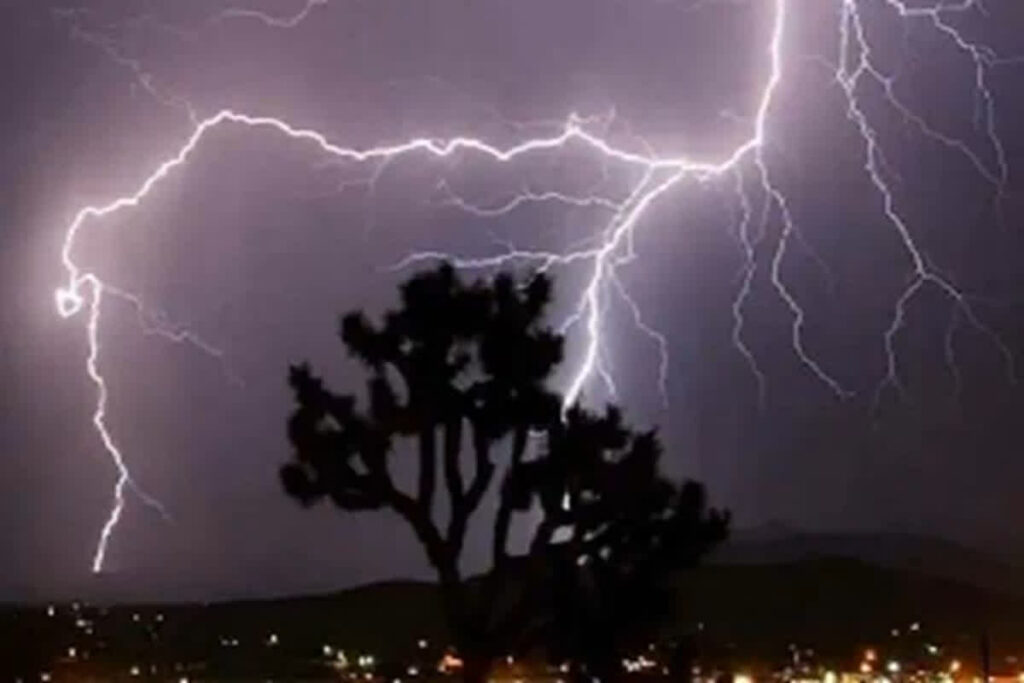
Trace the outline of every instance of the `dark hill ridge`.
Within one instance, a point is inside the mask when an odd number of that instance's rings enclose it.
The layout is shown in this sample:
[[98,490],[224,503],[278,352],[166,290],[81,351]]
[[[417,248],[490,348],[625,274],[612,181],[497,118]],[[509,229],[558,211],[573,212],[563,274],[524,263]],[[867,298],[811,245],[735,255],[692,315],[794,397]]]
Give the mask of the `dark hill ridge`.
[[736,532],[713,556],[712,562],[729,565],[740,564],[778,564],[824,557],[847,557],[885,568],[904,570],[972,584],[998,592],[1024,597],[1024,567],[1006,558],[938,538],[900,533],[810,533],[795,531],[782,525],[774,524],[754,529]]
[[[940,538],[898,533],[807,533],[776,523],[750,529],[735,530],[728,541],[709,558],[709,563],[729,565],[794,563],[809,559],[839,557],[857,559],[879,567],[903,570],[977,585],[998,592],[1024,597],[1024,562],[973,549]],[[73,589],[67,588],[56,594],[37,585],[11,585],[0,582],[0,599],[12,603],[85,600],[99,604],[177,602],[262,600],[290,595],[320,595],[330,593],[333,588],[322,575],[314,581],[299,581],[283,595],[279,586],[276,590],[255,580],[241,593],[226,595],[213,588],[219,582],[204,576],[168,576],[157,571],[138,570],[133,572],[117,572],[89,577],[87,582]]]
[[73,646],[80,652],[90,651],[93,672],[102,677],[136,662],[156,662],[160,671],[175,671],[175,663],[201,663],[201,667],[190,670],[195,675],[257,679],[252,676],[323,675],[327,665],[342,648],[353,661],[359,653],[373,653],[378,661],[405,662],[418,654],[417,640],[427,637],[435,647],[444,640],[440,606],[432,584],[399,581],[374,584],[325,595],[211,603],[159,603],[100,606],[74,603],[57,605],[52,617],[48,605],[0,608],[0,674],[22,675],[47,670]]
[[881,568],[855,559],[821,557],[788,563],[708,566],[682,579],[679,605],[691,619],[701,620],[710,639],[732,645],[735,652],[768,656],[784,652],[791,642],[814,648],[820,655],[848,663],[863,647],[874,646],[898,653],[900,658],[919,659],[927,643],[946,645],[945,658],[954,652],[968,660],[976,659],[980,634],[987,630],[998,653],[1020,656],[1024,651],[1024,598],[944,578],[904,570]]
[[[1024,655],[1024,599],[961,582],[900,569],[882,568],[854,559],[822,557],[791,562],[768,564],[709,565],[679,578],[680,619],[666,628],[666,635],[696,634],[698,649],[705,657],[735,662],[781,662],[791,642],[814,649],[820,658],[837,666],[853,666],[861,649],[869,645],[907,662],[923,661],[926,642],[944,646],[939,657],[975,661],[979,634],[987,629],[998,657]],[[100,640],[107,655],[147,660],[209,662],[219,671],[235,671],[237,667],[276,668],[275,662],[304,662],[306,666],[324,666],[324,644],[350,653],[370,653],[401,671],[410,660],[429,662],[446,640],[439,605],[432,584],[390,581],[319,596],[202,604],[127,605],[105,608],[60,606],[55,617],[47,616],[45,607],[11,608],[0,612],[0,640],[17,648],[3,655],[49,662],[71,643],[95,650]],[[89,621],[95,634],[88,638],[75,623],[79,618]],[[429,641],[429,652],[419,651],[417,640]],[[277,646],[268,648],[270,636],[276,636]]]

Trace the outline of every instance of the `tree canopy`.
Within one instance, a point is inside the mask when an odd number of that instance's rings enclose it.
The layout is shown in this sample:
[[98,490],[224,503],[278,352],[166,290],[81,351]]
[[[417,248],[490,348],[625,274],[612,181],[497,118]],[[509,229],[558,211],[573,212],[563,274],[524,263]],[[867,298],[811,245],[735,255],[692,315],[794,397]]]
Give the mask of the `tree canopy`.
[[[341,341],[368,372],[365,400],[331,391],[306,364],[291,367],[289,379],[297,405],[287,427],[295,458],[281,468],[285,491],[306,505],[326,498],[345,511],[391,509],[410,525],[436,572],[453,637],[465,660],[467,681],[483,679],[489,659],[510,651],[540,651],[551,658],[571,661],[592,674],[613,675],[615,650],[658,614],[666,578],[674,570],[691,565],[727,534],[728,514],[707,509],[703,487],[691,481],[678,486],[658,473],[661,446],[654,431],[638,432],[627,426],[616,406],[597,414],[575,405],[563,411],[562,397],[547,384],[563,355],[563,338],[546,325],[544,316],[552,297],[552,281],[542,273],[520,280],[508,273],[466,284],[448,264],[412,277],[400,288],[401,304],[375,324],[359,311],[342,317]],[[491,525],[491,566],[484,576],[466,579],[459,566],[469,523],[490,492],[497,501]],[[397,458],[413,458],[417,473],[415,491],[405,491],[394,482]],[[510,531],[516,517],[534,526],[529,542],[523,548],[510,548]]]

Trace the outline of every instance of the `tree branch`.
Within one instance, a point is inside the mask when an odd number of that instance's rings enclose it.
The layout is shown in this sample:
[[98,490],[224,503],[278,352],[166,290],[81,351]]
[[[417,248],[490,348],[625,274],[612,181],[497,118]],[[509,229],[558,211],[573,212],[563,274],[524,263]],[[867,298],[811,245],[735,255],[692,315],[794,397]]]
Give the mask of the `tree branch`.
[[436,484],[437,463],[436,458],[436,432],[431,424],[422,428],[419,435],[419,455],[420,463],[417,502],[429,519],[432,515],[433,500]]
[[451,518],[455,516],[454,509],[461,504],[464,494],[464,484],[460,464],[463,421],[461,415],[454,415],[447,420],[444,426],[444,470],[445,482],[450,498],[452,506]]
[[[507,487],[503,486],[499,507],[495,520],[492,550],[492,560],[495,568],[502,566],[506,561],[508,556],[507,545],[508,535],[510,530],[512,513],[512,502]],[[527,441],[527,425],[518,425],[514,432],[509,467],[505,477],[505,484],[507,485],[513,473],[521,464]]]
[[493,477],[494,465],[490,458],[490,442],[479,426],[473,425],[472,429],[473,439],[473,448],[475,459],[475,469],[473,478],[468,489],[458,499],[452,498],[452,512],[448,532],[448,539],[453,551],[457,554],[461,551],[467,528],[469,518],[478,507]]

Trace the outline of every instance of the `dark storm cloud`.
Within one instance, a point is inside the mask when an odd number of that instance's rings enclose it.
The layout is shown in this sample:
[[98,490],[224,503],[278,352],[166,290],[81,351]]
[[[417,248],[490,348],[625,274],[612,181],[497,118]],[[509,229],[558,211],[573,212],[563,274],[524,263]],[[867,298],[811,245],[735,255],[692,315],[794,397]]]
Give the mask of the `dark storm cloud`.
[[[342,387],[359,380],[334,337],[335,314],[356,307],[382,311],[402,276],[385,269],[414,249],[437,248],[473,255],[493,252],[495,238],[557,248],[593,233],[594,214],[542,207],[490,222],[437,206],[440,177],[483,200],[498,201],[537,176],[583,188],[605,170],[593,155],[576,154],[507,171],[470,159],[459,165],[412,159],[385,167],[372,193],[339,182],[367,176],[366,169],[333,167],[307,147],[237,127],[219,131],[140,208],[90,225],[75,256],[225,350],[225,363],[141,333],[133,309],[108,298],[103,329],[103,365],[111,384],[110,421],[141,485],[166,503],[175,520],[168,524],[132,498],[111,548],[110,574],[99,584],[87,576],[93,543],[107,511],[114,474],[89,423],[95,393],[85,374],[82,321],[60,321],[52,307],[61,232],[77,208],[131,189],[189,134],[188,118],[145,91],[130,63],[113,61],[101,45],[116,46],[164,92],[183,97],[205,115],[223,106],[286,118],[358,147],[424,133],[441,136],[467,131],[507,144],[527,133],[509,122],[562,120],[569,111],[616,114],[660,150],[718,156],[747,134],[759,87],[767,76],[768,2],[720,2],[689,12],[684,2],[365,2],[337,0],[294,30],[273,29],[248,18],[208,24],[209,3],[97,3],[73,18],[41,2],[8,5],[2,35],[5,102],[0,115],[5,152],[0,159],[0,375],[6,388],[0,423],[0,544],[7,552],[0,588],[13,597],[100,590],[116,595],[216,595],[322,589],[394,575],[425,575],[425,563],[406,528],[385,514],[342,517],[328,508],[300,511],[279,491],[275,469],[285,457],[286,363],[308,357]],[[807,245],[794,247],[783,272],[808,313],[807,345],[858,397],[840,404],[796,359],[789,345],[789,314],[761,273],[747,307],[747,340],[769,377],[767,405],[759,412],[754,380],[730,339],[739,260],[731,183],[683,188],[661,200],[637,235],[641,260],[624,275],[646,316],[671,340],[670,406],[660,405],[655,350],[619,311],[610,346],[622,368],[622,398],[634,420],[661,425],[673,472],[698,475],[745,526],[776,519],[814,528],[898,528],[950,535],[973,542],[1024,548],[1004,521],[1014,510],[1021,473],[1021,390],[1010,385],[989,340],[961,323],[954,340],[962,386],[958,393],[944,353],[951,301],[930,293],[914,301],[899,347],[908,400],[887,393],[873,412],[873,389],[884,370],[881,340],[909,266],[861,168],[864,154],[822,60],[835,54],[834,5],[803,0],[796,7],[784,89],[776,105],[768,153]],[[938,266],[972,294],[980,316],[1024,356],[1024,250],[1021,245],[1024,93],[1019,66],[991,72],[1012,175],[1000,226],[986,185],[963,158],[911,132],[869,91],[864,100],[881,120],[901,206]],[[985,140],[974,124],[973,75],[956,54],[924,33],[885,25],[883,12],[874,28],[891,64],[902,63],[904,95],[936,124],[984,149]],[[1009,2],[988,21],[964,24],[1004,52],[1023,51],[1024,19]],[[558,291],[572,293],[584,272],[559,272]]]

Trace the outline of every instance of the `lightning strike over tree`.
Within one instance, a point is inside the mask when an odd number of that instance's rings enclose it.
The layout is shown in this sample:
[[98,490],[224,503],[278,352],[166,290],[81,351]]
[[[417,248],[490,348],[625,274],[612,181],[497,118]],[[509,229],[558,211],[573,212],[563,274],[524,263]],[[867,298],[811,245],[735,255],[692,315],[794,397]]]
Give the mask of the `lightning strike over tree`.
[[[382,146],[354,147],[334,141],[326,134],[270,115],[249,113],[226,108],[202,119],[188,108],[195,127],[175,152],[123,196],[79,209],[66,229],[60,256],[66,279],[55,295],[56,310],[65,318],[84,315],[87,334],[86,372],[97,389],[92,422],[117,472],[111,510],[100,534],[91,566],[101,572],[129,490],[162,511],[161,505],[137,486],[106,419],[110,386],[102,373],[101,310],[109,297],[128,301],[150,325],[143,327],[173,341],[190,343],[223,361],[223,352],[193,334],[147,312],[138,296],[105,282],[100,274],[83,269],[74,259],[76,240],[91,224],[141,205],[159,184],[173,174],[182,172],[199,145],[225,127],[242,128],[255,134],[283,137],[325,160],[370,165],[392,164],[409,157],[461,160],[475,158],[500,166],[524,158],[578,150],[636,174],[624,191],[574,193],[532,184],[502,202],[485,204],[465,199],[444,182],[438,186],[444,204],[480,220],[506,216],[530,204],[548,203],[589,211],[599,223],[592,238],[559,251],[520,248],[512,243],[491,254],[473,256],[439,251],[417,251],[396,265],[403,268],[422,261],[447,260],[466,270],[525,264],[544,270],[582,263],[589,271],[561,330],[581,333],[582,349],[564,393],[564,411],[583,399],[590,382],[601,381],[612,396],[616,393],[614,362],[605,338],[607,313],[614,306],[623,306],[636,329],[658,350],[658,386],[666,402],[669,360],[667,337],[648,321],[620,275],[622,268],[640,258],[633,240],[660,199],[689,185],[718,183],[730,189],[740,213],[736,228],[742,255],[740,282],[732,307],[732,342],[753,375],[761,404],[768,390],[768,375],[745,340],[745,313],[756,275],[764,271],[789,316],[789,345],[802,366],[839,400],[853,394],[817,356],[805,337],[807,314],[782,274],[791,247],[804,243],[788,197],[778,183],[767,151],[774,113],[789,105],[779,94],[788,74],[793,0],[773,0],[768,44],[750,47],[765,56],[766,69],[746,139],[714,158],[664,155],[645,143],[622,145],[592,127],[593,120],[572,113],[550,135],[526,138],[504,147],[470,135],[445,139],[418,137]],[[865,171],[881,207],[880,218],[896,232],[907,256],[909,281],[895,302],[891,321],[880,341],[887,363],[878,391],[901,387],[895,341],[906,320],[907,305],[926,287],[935,288],[951,300],[954,316],[946,342],[946,357],[953,363],[952,329],[967,323],[991,338],[1013,378],[1013,355],[974,310],[967,296],[930,264],[900,208],[898,199],[888,180],[878,131],[862,102],[864,84],[871,81],[881,88],[890,107],[929,140],[961,155],[994,189],[994,201],[999,205],[1010,177],[1007,155],[998,134],[996,102],[987,78],[990,68],[1011,61],[964,37],[946,17],[985,9],[978,0],[965,0],[955,5],[910,6],[901,0],[881,0],[895,20],[923,25],[957,49],[973,68],[980,113],[993,161],[915,113],[897,94],[894,77],[885,73],[875,60],[861,10],[864,0],[836,0],[838,54],[833,77],[845,100],[847,117],[862,145]],[[324,11],[328,0],[309,0],[296,15],[278,17],[236,7],[215,15],[210,22],[254,18],[272,28],[295,29],[315,11]],[[127,59],[108,42],[81,33],[154,90],[154,81],[137,61]],[[776,217],[779,230],[766,263],[758,262],[758,247],[768,238],[762,226]],[[180,100],[159,94],[161,101],[180,105]]]

